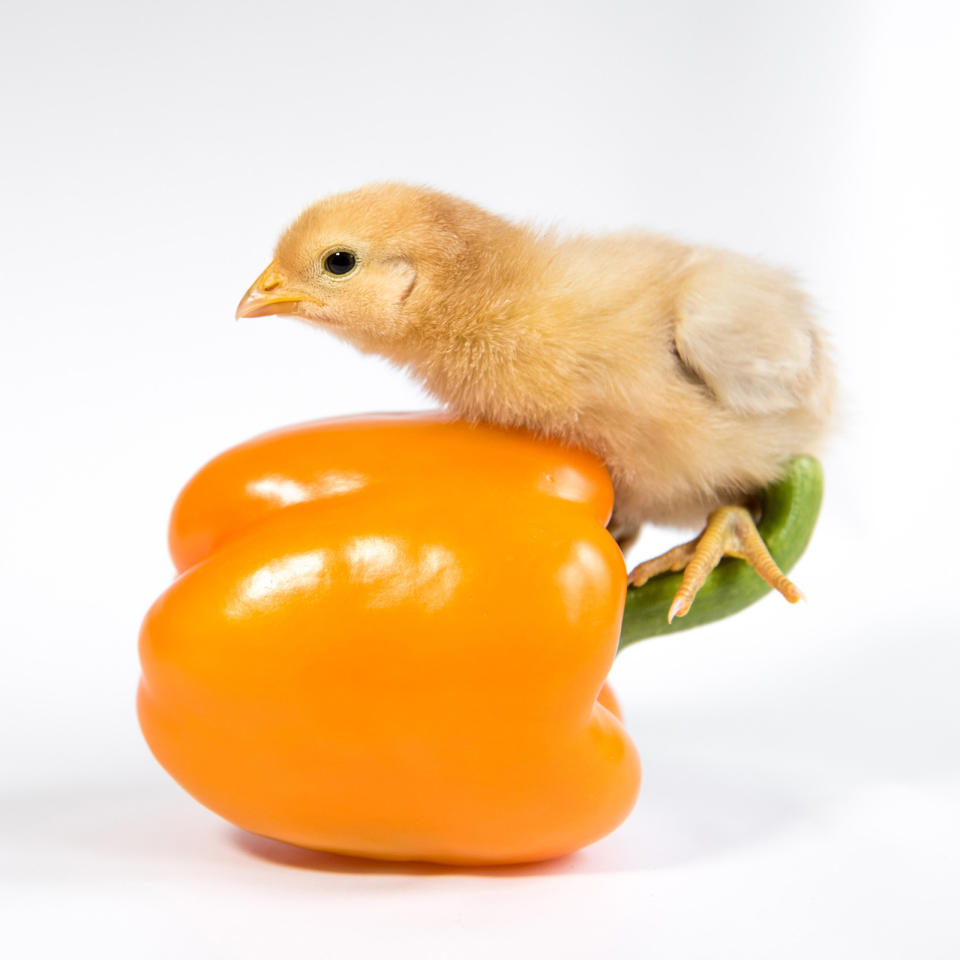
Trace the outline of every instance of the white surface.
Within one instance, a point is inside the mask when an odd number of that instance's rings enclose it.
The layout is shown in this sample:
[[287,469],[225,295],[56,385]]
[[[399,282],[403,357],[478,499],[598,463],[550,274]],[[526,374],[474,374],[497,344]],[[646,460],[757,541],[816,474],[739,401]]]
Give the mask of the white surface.
[[[4,275],[0,392],[3,414],[0,726],[0,948],[7,957],[367,957],[851,957],[957,957],[958,801],[956,563],[944,535],[956,531],[957,401],[957,15],[946,3],[526,4],[228,3],[113,4],[22,4],[4,15],[0,262]],[[201,462],[232,443],[278,424],[355,411],[430,406],[399,373],[324,336],[276,319],[233,324],[233,304],[268,259],[275,233],[312,197],[381,177],[422,181],[463,194],[505,213],[589,228],[644,225],[766,256],[801,273],[833,330],[846,393],[846,418],[826,462],[829,492],[820,529],[796,576],[811,601],[798,611],[770,598],[735,620],[628,651],[613,676],[646,767],[642,797],[627,825],[601,843],[558,864],[480,873],[376,865],[306,854],[244,838],[186,797],[150,758],[134,724],[135,636],[141,615],[170,577],[164,546],[166,515],[178,487]],[[649,553],[671,536],[645,541]]]

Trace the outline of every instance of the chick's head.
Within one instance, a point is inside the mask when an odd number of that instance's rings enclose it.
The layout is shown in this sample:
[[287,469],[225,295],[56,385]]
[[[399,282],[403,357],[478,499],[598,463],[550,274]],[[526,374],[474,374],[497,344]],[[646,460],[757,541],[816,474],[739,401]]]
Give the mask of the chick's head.
[[396,184],[382,184],[327,198],[307,208],[280,237],[272,262],[249,289],[237,308],[237,317],[287,314],[326,328],[365,350],[388,353],[413,335],[419,311],[409,303],[413,295],[439,286],[462,252],[463,242],[454,223],[453,198],[428,190]]

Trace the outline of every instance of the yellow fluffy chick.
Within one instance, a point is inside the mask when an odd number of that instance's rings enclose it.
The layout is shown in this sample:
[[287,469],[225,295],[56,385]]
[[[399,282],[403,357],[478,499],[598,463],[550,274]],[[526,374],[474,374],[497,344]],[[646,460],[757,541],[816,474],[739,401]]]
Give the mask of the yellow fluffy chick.
[[687,571],[669,616],[685,614],[707,573],[724,554],[744,557],[792,602],[801,595],[771,560],[744,505],[749,495],[778,478],[788,456],[815,451],[829,421],[834,388],[832,367],[822,333],[790,275],[740,255],[637,232],[598,236],[562,236],[505,220],[456,197],[417,187],[386,182],[324,199],[305,210],[280,238],[273,261],[241,300],[237,316],[293,315],[403,366],[452,411],[464,418],[522,427],[595,451],[607,464],[617,493],[611,530],[625,550],[646,522],[682,527],[709,521],[703,536],[633,570],[631,580],[637,584],[666,569]]

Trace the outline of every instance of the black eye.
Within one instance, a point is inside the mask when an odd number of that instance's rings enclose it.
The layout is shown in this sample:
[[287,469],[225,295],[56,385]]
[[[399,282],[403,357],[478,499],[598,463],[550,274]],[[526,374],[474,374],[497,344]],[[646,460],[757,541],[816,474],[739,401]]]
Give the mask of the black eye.
[[352,271],[356,265],[356,257],[352,252],[345,250],[337,250],[328,254],[323,261],[323,269],[330,274],[338,276],[344,275]]

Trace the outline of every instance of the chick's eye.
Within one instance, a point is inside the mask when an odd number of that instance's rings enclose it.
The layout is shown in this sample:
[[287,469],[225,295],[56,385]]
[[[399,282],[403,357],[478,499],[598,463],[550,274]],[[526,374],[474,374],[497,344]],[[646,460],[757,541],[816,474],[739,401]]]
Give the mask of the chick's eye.
[[327,273],[338,276],[344,275],[352,271],[356,265],[356,256],[352,252],[345,250],[336,250],[326,255],[323,260],[323,268]]

